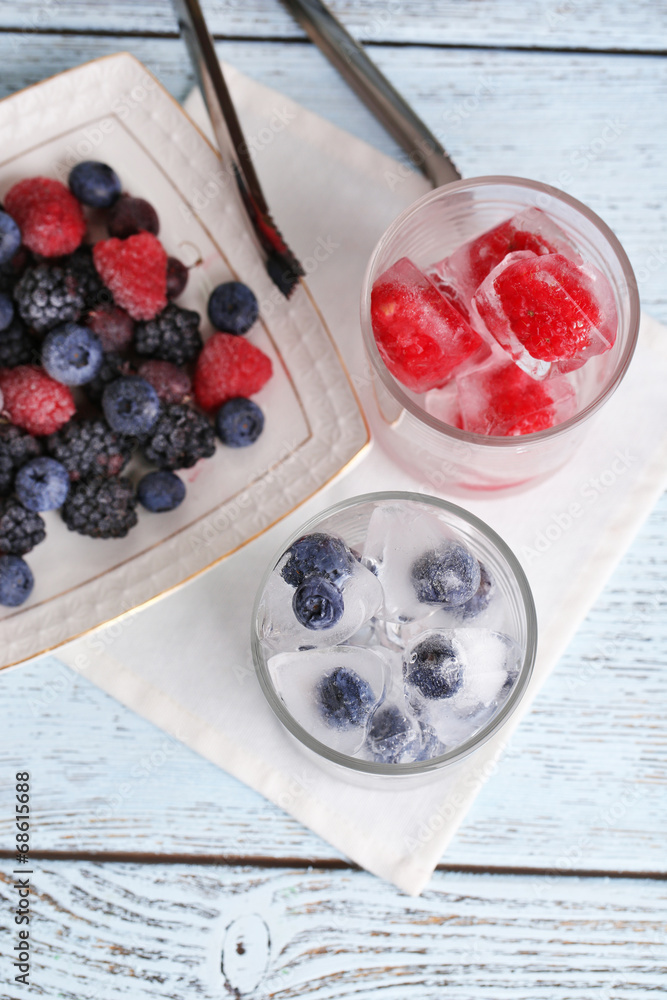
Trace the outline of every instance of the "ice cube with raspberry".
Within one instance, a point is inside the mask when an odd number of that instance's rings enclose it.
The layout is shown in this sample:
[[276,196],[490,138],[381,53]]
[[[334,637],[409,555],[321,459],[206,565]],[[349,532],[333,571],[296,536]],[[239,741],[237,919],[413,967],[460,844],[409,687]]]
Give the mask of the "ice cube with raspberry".
[[474,297],[473,308],[494,338],[516,363],[531,376],[538,379],[572,371],[582,366],[590,358],[610,350],[616,341],[617,316],[613,293],[607,279],[591,264],[578,264],[561,254],[535,255],[527,251],[511,254],[488,275]]
[[403,257],[376,279],[371,296],[371,323],[380,355],[391,373],[400,383],[419,394],[443,385],[465,366],[469,367],[490,355],[490,349],[480,335],[470,325],[451,299],[434,285],[407,257]]

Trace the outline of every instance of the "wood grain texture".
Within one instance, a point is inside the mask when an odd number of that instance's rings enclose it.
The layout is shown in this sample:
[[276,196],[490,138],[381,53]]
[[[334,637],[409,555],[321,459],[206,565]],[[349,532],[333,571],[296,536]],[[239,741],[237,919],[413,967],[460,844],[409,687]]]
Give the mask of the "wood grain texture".
[[[664,988],[667,962],[664,928],[667,917],[667,886],[661,882],[530,878],[437,873],[429,890],[417,900],[387,892],[382,883],[363,873],[272,871],[253,869],[55,863],[37,866],[33,875],[31,995],[86,1000],[109,997],[217,1000],[223,996],[284,1000],[304,995],[322,1000],[375,1000],[379,995],[389,1000],[496,1000],[505,996],[520,1000],[639,1000]],[[0,874],[2,913],[8,913],[15,899],[8,875]],[[2,1000],[14,1000],[18,992],[0,988]]]
[[[386,42],[420,44],[505,46],[653,51],[666,46],[667,10],[662,3],[594,0],[521,0],[515,3],[502,3],[497,0],[441,0],[437,4],[424,0],[331,0],[330,6],[356,39],[375,44]],[[0,26],[22,30],[85,31],[164,34],[176,32],[176,22],[169,3],[147,0],[117,0],[112,4],[92,4],[87,0],[22,0],[21,5],[4,0],[0,4]],[[283,6],[273,0],[205,0],[202,4],[211,32],[223,37],[258,36],[285,39],[304,39],[304,35]]]
[[[643,528],[513,739],[510,750],[482,791],[443,860],[449,864],[533,868],[561,871],[667,871],[667,732],[663,708],[667,700],[667,588],[667,496]],[[274,806],[53,660],[0,674],[0,698],[5,720],[0,800],[0,850],[12,848],[9,776],[24,766],[32,772],[33,850],[114,851],[174,854],[323,858],[340,857],[333,849]]]
[[[667,81],[667,59],[624,56],[462,51],[388,46],[377,51],[378,63],[434,131],[438,132],[465,177],[496,172],[532,177],[552,183],[590,205],[617,232],[635,267],[644,308],[659,319],[667,321],[667,201],[664,197],[664,164],[667,159],[667,104],[663,98]],[[221,56],[255,79],[277,89],[392,155],[400,155],[394,144],[318,53],[310,47],[263,42],[222,42],[217,47]],[[179,39],[106,38],[0,35],[0,55],[4,67],[0,96],[89,59],[122,49],[130,50],[151,69],[177,98],[182,99],[193,84],[182,43]]]

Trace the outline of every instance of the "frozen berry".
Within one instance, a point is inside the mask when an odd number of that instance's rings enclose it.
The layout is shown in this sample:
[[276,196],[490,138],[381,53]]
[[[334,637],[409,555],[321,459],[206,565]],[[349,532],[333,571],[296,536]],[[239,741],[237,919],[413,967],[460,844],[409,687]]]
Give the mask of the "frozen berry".
[[344,609],[344,601],[342,593],[327,579],[323,577],[309,576],[296,589],[293,596],[292,606],[295,617],[304,627],[313,630],[325,630],[334,626],[342,617]]
[[134,345],[138,354],[182,365],[194,360],[202,350],[202,338],[199,330],[200,316],[196,311],[183,309],[170,302],[165,309],[151,321],[137,324],[134,336]]
[[0,368],[12,368],[20,365],[27,364],[36,359],[35,343],[26,330],[23,323],[16,317],[8,328],[0,332]]
[[29,265],[33,263],[33,255],[24,247],[20,247],[16,254],[10,260],[4,264],[0,263],[0,291],[11,296],[18,281]]
[[0,264],[4,265],[9,263],[17,252],[21,244],[21,233],[18,226],[12,217],[4,211],[0,211]]
[[9,190],[4,201],[5,208],[20,228],[23,242],[29,249],[45,257],[57,257],[72,253],[80,244],[85,234],[86,224],[81,207],[69,190],[59,181],[42,177],[35,177],[20,181]]
[[73,386],[83,385],[96,375],[102,364],[103,354],[100,342],[88,328],[74,323],[67,323],[52,330],[46,337],[42,346],[42,364],[49,375],[63,384]]
[[64,466],[72,482],[91,477],[115,476],[120,473],[129,460],[134,446],[132,439],[116,433],[101,419],[75,419],[67,423],[62,429],[46,437],[45,444],[47,453]]
[[396,705],[384,703],[374,712],[369,725],[367,737],[368,748],[376,761],[387,764],[394,764],[412,762],[421,749],[421,733],[407,715]]
[[211,457],[215,451],[215,433],[207,418],[185,405],[173,404],[164,407],[144,446],[144,453],[147,459],[161,468],[170,470],[192,467],[199,459]]
[[0,495],[7,495],[13,487],[14,475],[17,470],[28,461],[39,456],[42,450],[40,442],[25,431],[11,424],[0,423]]
[[97,243],[93,250],[94,263],[102,279],[112,293],[116,304],[127,311],[134,320],[151,320],[167,306],[166,291],[166,269],[167,255],[158,239],[149,232],[142,232],[123,240],[113,238]]
[[93,258],[93,247],[83,243],[75,252],[61,259],[58,263],[63,268],[83,298],[85,309],[90,310],[112,305],[113,299],[110,291],[105,286],[96,269]]
[[11,498],[0,500],[0,553],[5,554],[22,555],[32,550],[34,546],[42,542],[46,536],[44,521],[38,513],[26,509],[17,499]]
[[576,399],[574,389],[564,377],[538,381],[527,374],[511,360],[505,364],[470,372],[458,380],[458,393],[462,428],[475,433],[497,436],[514,436],[532,433],[547,429],[567,419],[575,413]]
[[322,676],[316,687],[316,697],[318,709],[323,720],[329,727],[340,730],[363,725],[368,717],[375,701],[372,689],[369,683],[354,671],[343,667],[337,667]]
[[0,386],[4,399],[4,409],[12,423],[35,435],[47,435],[57,430],[67,422],[74,413],[76,408],[70,388],[53,379],[40,367],[33,365],[22,365],[11,369],[0,369]]
[[238,397],[227,401],[216,414],[215,423],[217,434],[224,444],[230,447],[245,447],[255,442],[261,434],[264,426],[264,414],[258,405],[252,401],[242,397]]
[[404,679],[407,685],[414,687],[427,699],[446,699],[452,697],[460,688],[463,682],[463,671],[464,667],[461,646],[454,639],[432,632],[414,646],[403,666]]
[[457,607],[469,601],[478,590],[480,583],[480,570],[478,561],[468,550],[458,543],[450,542],[437,549],[427,551],[416,560],[411,569],[411,580],[419,601],[429,604]]
[[116,202],[121,192],[121,184],[118,176],[113,169],[104,163],[93,161],[84,161],[79,163],[71,170],[68,181],[71,192],[82,203],[92,207],[101,208],[108,208]]
[[117,379],[105,388],[102,399],[102,406],[105,417],[110,427],[117,433],[139,437],[144,437],[149,434],[157,422],[160,411],[160,402],[156,392],[148,382],[136,376],[130,376]]
[[179,297],[182,293],[187,285],[189,274],[188,268],[177,258],[169,256],[167,262],[167,297],[171,300]]
[[83,291],[76,278],[67,267],[57,264],[41,263],[26,270],[15,287],[14,296],[22,320],[39,335],[64,322],[77,321],[81,315],[85,306]]
[[85,321],[87,325],[98,338],[105,352],[125,350],[131,344],[134,332],[134,322],[126,311],[112,304],[102,304],[88,314]]
[[26,562],[18,556],[10,555],[2,555],[0,559],[0,604],[9,607],[17,607],[24,603],[30,595],[34,586],[34,580],[32,572]]
[[94,478],[73,485],[66,501],[61,510],[61,515],[69,529],[93,538],[124,538],[130,529],[137,523],[136,500],[130,481],[125,478],[98,479]]
[[249,397],[259,391],[272,376],[272,364],[270,359],[258,348],[245,339],[226,333],[215,333],[206,342],[198,358],[194,378],[194,388],[197,401],[206,410],[216,409],[229,399],[240,396]]
[[137,490],[137,497],[140,503],[148,510],[155,513],[166,512],[175,509],[183,501],[186,491],[185,483],[174,473],[166,470],[159,470],[147,474],[140,480]]
[[0,331],[4,331],[8,328],[14,317],[14,304],[10,296],[4,293],[0,293]]
[[101,401],[106,386],[120,377],[132,375],[134,371],[129,361],[118,352],[110,351],[103,355],[102,362],[95,376],[84,384],[84,392],[91,401],[99,405]]
[[148,201],[140,198],[123,195],[116,201],[109,214],[108,221],[108,228],[111,236],[121,239],[125,239],[144,231],[157,236],[159,232],[159,221],[156,211]]
[[355,562],[354,556],[343,540],[335,536],[317,532],[302,537],[294,542],[287,552],[288,558],[281,570],[281,576],[289,585],[295,587],[303,583],[306,578],[312,575],[324,577],[339,587],[353,573]]
[[170,362],[156,359],[142,362],[138,369],[138,374],[152,385],[161,401],[166,404],[181,403],[189,399],[192,391],[191,380],[185,371]]
[[39,457],[28,462],[18,471],[15,482],[15,489],[18,500],[28,510],[36,512],[57,509],[63,504],[69,491],[70,481],[67,471],[61,463],[49,457]]
[[218,285],[210,295],[208,303],[208,313],[210,321],[216,330],[238,335],[247,332],[257,319],[259,314],[259,308],[257,300],[250,288],[239,282],[233,281]]
[[478,616],[488,607],[496,589],[494,580],[490,573],[484,564],[480,562],[480,584],[477,591],[469,601],[457,608],[457,616],[459,619],[466,620],[474,618]]

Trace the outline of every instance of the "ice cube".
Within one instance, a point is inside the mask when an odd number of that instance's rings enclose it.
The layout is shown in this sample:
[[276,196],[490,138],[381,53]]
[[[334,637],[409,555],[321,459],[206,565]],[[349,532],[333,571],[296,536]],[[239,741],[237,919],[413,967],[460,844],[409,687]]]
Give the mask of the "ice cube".
[[502,262],[508,254],[519,251],[529,251],[537,255],[559,253],[578,261],[578,255],[565,234],[550,217],[537,208],[531,208],[509,219],[458,248],[453,254],[434,265],[427,272],[440,289],[447,292],[470,321],[470,303],[476,291],[493,268]]
[[472,311],[518,366],[534,379],[541,379],[572,371],[580,367],[591,357],[608,351],[616,341],[617,315],[612,289],[603,274],[590,264],[578,264],[561,254],[536,255],[525,252],[511,253],[490,272],[473,297]]
[[343,607],[342,614],[328,627],[308,628],[296,618],[294,604],[308,582],[319,578],[307,577],[305,583],[296,588],[288,584],[281,575],[280,566],[271,574],[264,591],[258,609],[258,624],[260,637],[265,645],[272,651],[296,650],[302,648],[329,646],[346,641],[372,618],[381,606],[383,598],[382,588],[377,578],[363,565],[354,560],[350,575],[339,586]]
[[372,759],[380,763],[393,764],[414,762],[419,756],[423,748],[422,730],[417,720],[413,718],[403,704],[385,701],[374,712],[368,725],[366,747]]
[[404,673],[408,702],[420,721],[433,727],[442,743],[450,749],[470,738],[492,718],[506,699],[519,673],[522,655],[520,646],[508,635],[484,628],[431,629],[420,635],[406,651]]
[[403,257],[375,280],[371,297],[371,321],[376,342],[381,356],[391,374],[406,387],[418,393],[443,385],[458,371],[477,363],[490,353],[489,347],[452,303],[408,258]]
[[385,667],[382,660],[371,650],[343,645],[328,648],[278,653],[268,659],[268,668],[277,693],[295,720],[314,737],[339,752],[353,755],[359,751],[365,739],[367,723],[372,712],[384,696],[385,686]]
[[424,395],[424,407],[428,413],[444,423],[462,430],[463,426],[458,396],[457,379],[452,379],[446,386],[431,390]]
[[532,378],[511,361],[503,363],[468,374],[457,380],[458,394],[462,424],[465,429],[475,433],[496,436],[514,436],[543,430],[569,419],[576,411],[576,396],[573,388],[564,376],[541,382]]
[[427,553],[441,548],[450,541],[451,537],[442,523],[426,511],[404,506],[398,502],[394,504],[386,503],[376,508],[370,518],[362,555],[363,563],[373,567],[382,586],[384,598],[381,616],[390,622],[401,623],[424,618],[435,610],[434,606],[419,599],[412,576],[412,569],[417,559]]

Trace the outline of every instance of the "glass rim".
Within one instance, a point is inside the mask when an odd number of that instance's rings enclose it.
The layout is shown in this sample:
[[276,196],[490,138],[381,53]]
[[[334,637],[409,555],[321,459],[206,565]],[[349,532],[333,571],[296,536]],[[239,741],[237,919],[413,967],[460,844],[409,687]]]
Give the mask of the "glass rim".
[[[394,400],[419,421],[441,434],[469,444],[484,445],[493,448],[516,448],[518,443],[535,444],[554,439],[578,426],[595,413],[615,392],[625,375],[637,345],[641,314],[637,283],[633,268],[619,240],[606,223],[586,205],[556,187],[534,180],[508,175],[489,175],[452,182],[428,192],[401,212],[386,229],[373,250],[363,277],[361,297],[361,325],[364,344],[375,371]],[[432,202],[455,192],[487,186],[493,184],[502,184],[518,188],[527,188],[550,196],[570,206],[590,221],[601,233],[615,254],[625,279],[630,301],[629,331],[628,340],[611,379],[594,400],[578,413],[559,424],[544,430],[516,436],[502,436],[486,435],[460,429],[448,424],[429,413],[409,396],[387,368],[378,350],[370,319],[371,276],[378,258],[389,242],[413,215]]]
[[[353,771],[378,776],[407,776],[422,775],[437,771],[466,757],[483,745],[502,728],[521,700],[531,678],[536,657],[538,627],[535,603],[527,577],[516,556],[507,544],[486,522],[457,505],[438,497],[406,491],[383,491],[357,495],[330,506],[301,525],[275,553],[262,577],[253,606],[251,626],[251,647],[255,671],[261,688],[272,710],[288,731],[301,743],[316,754],[335,764]],[[526,633],[526,646],[520,670],[509,696],[499,711],[475,734],[445,753],[425,761],[410,763],[388,764],[362,760],[335,750],[314,737],[295,720],[276,691],[270,676],[256,626],[260,601],[271,573],[287,548],[302,535],[318,525],[324,519],[352,507],[379,501],[405,501],[422,503],[458,517],[479,532],[495,547],[506,562],[517,585],[525,617]]]

